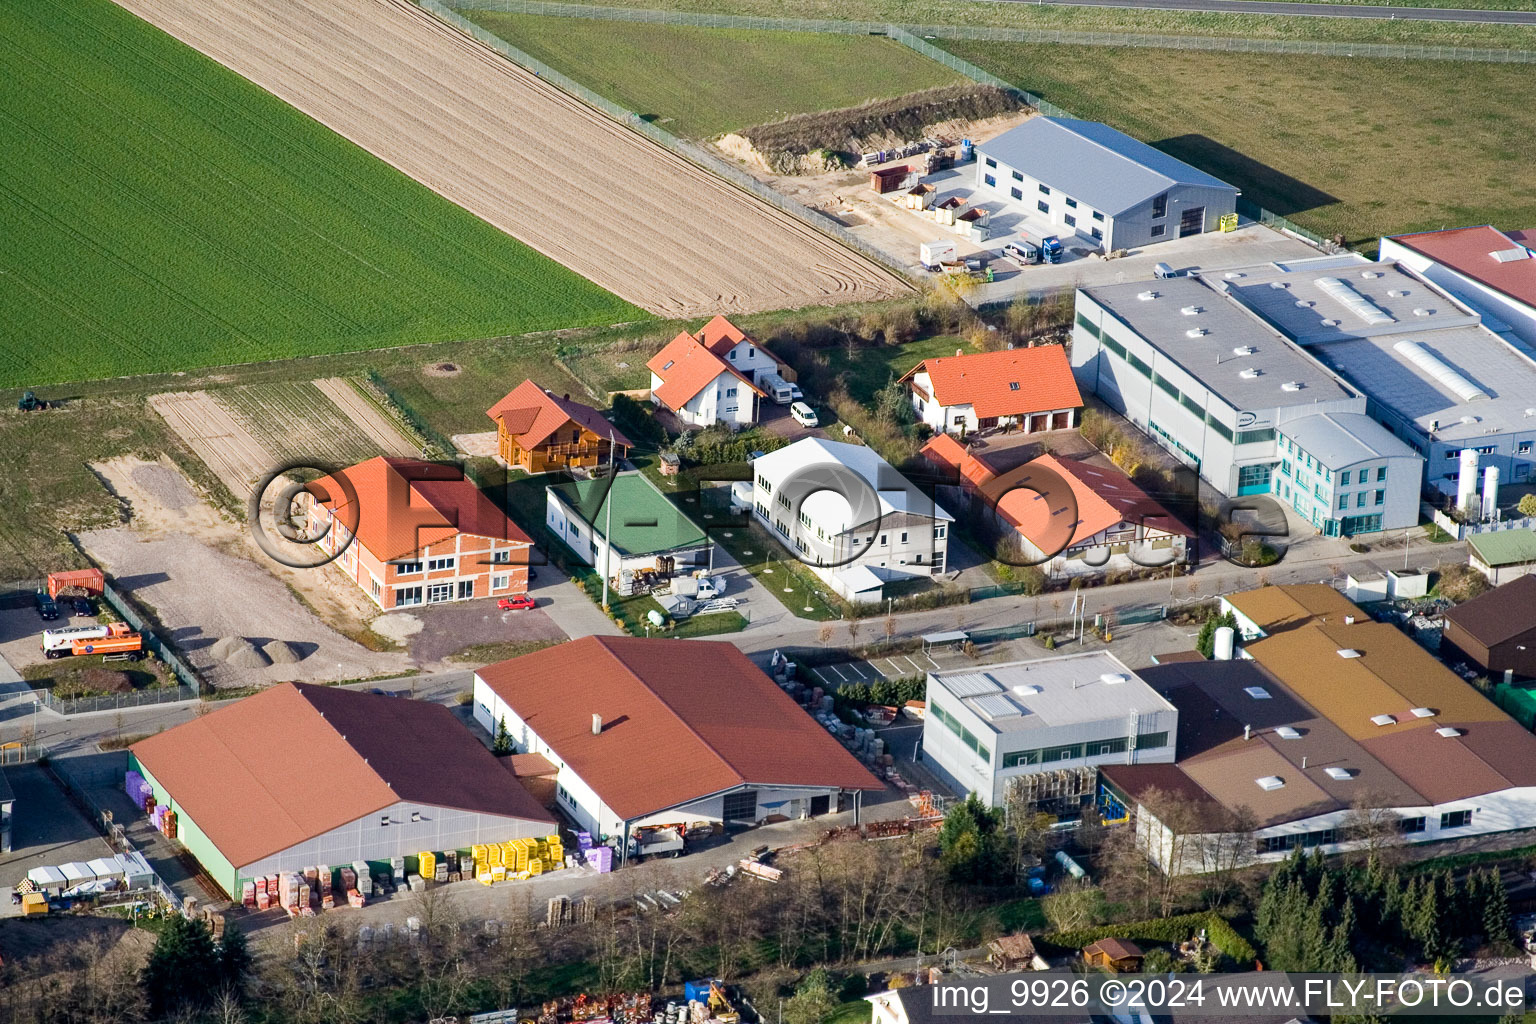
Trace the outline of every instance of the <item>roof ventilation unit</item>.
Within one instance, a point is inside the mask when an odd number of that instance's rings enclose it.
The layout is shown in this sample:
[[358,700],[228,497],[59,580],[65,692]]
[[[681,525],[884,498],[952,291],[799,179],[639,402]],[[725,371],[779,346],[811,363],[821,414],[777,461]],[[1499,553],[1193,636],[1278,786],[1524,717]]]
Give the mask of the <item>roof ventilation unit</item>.
[[1012,688],[1014,693],[1020,696],[1031,696],[1040,694],[1042,690],[1040,686],[1029,684],[1023,684]]
[[1394,344],[1395,350],[1447,388],[1463,402],[1489,398],[1488,394],[1445,361],[1416,342],[1404,339]]
[[1375,279],[1381,277],[1380,272],[1369,270],[1361,272],[1360,276],[1364,279]]
[[1499,263],[1505,263],[1532,258],[1530,251],[1520,246],[1511,248],[1492,252],[1490,256]]
[[1460,423],[1464,425],[1473,425],[1480,421],[1476,415],[1467,414],[1460,418]]
[[1303,388],[1303,384],[1301,382],[1293,381],[1282,384],[1281,389],[1286,392],[1298,392]]
[[1203,312],[1203,308],[1198,306],[1190,305],[1181,308],[1181,313],[1186,316],[1192,316],[1197,315]]
[[1304,299],[1298,299],[1295,303],[1296,306],[1300,308],[1311,308],[1315,306],[1315,301]]
[[1425,718],[1434,717],[1437,713],[1435,710],[1427,707],[1417,707],[1410,710],[1416,718]]
[[1323,326],[1330,327],[1338,327],[1341,325],[1341,321],[1336,318],[1325,318],[1320,321]]
[[1347,649],[1340,649],[1336,652],[1341,658],[1350,659],[1355,659],[1361,657],[1361,653],[1358,650],[1345,648]]
[[1159,296],[1157,292],[1148,290],[1150,291],[1143,291],[1138,293],[1137,298],[1142,301],[1150,301],[1155,299]]
[[1278,776],[1266,776],[1255,780],[1258,786],[1265,791],[1274,791],[1284,787],[1284,780]]
[[1288,282],[1280,281],[1274,281],[1270,283],[1270,288],[1277,290],[1287,290],[1290,286]]
[[1378,726],[1386,726],[1396,724],[1396,717],[1390,714],[1381,714],[1372,717],[1371,722]]
[[1121,673],[1105,673],[1100,676],[1100,681],[1106,685],[1118,685],[1123,684],[1129,681],[1129,677]]
[[1265,688],[1257,686],[1245,687],[1245,693],[1253,699],[1258,700],[1270,699],[1271,696]]
[[1536,417],[1536,407],[1528,407],[1523,412],[1524,417]]
[[1241,356],[1252,355],[1255,351],[1253,346],[1245,345],[1233,347],[1233,354]]
[[1342,781],[1351,779],[1354,774],[1350,769],[1339,767],[1329,767],[1324,770],[1328,776],[1333,779]]
[[1408,289],[1390,289],[1387,294],[1391,297],[1404,297],[1409,294]]
[[1379,326],[1396,322],[1394,318],[1340,279],[1333,277],[1318,278],[1316,282],[1320,290],[1342,304],[1357,316],[1370,325]]
[[1462,731],[1456,728],[1447,726],[1438,728],[1436,730],[1437,735],[1447,738],[1453,738],[1462,735]]
[[1262,372],[1260,369],[1251,367],[1240,371],[1239,376],[1243,379],[1254,379],[1260,376]]
[[1281,738],[1289,740],[1299,739],[1301,735],[1299,731],[1292,727],[1288,726],[1280,726],[1275,729],[1275,734]]
[[1197,327],[1186,331],[1186,336],[1192,338],[1196,338],[1204,336],[1209,333],[1208,329],[1201,327]]
[[1417,307],[1412,311],[1414,316],[1423,318],[1431,315],[1433,311],[1429,309],[1421,307]]
[[1246,276],[1244,273],[1233,271],[1225,273],[1223,276],[1227,280],[1239,280]]

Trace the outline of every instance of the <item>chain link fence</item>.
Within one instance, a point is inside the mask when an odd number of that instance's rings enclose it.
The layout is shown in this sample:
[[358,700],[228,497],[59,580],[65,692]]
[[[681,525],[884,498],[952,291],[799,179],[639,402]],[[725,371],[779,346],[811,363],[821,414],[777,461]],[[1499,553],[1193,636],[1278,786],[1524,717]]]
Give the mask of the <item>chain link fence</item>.
[[50,689],[39,690],[42,705],[57,714],[68,715],[150,706],[198,699],[202,689],[201,681],[197,674],[152,631],[149,624],[126,599],[109,584],[103,584],[103,598],[126,623],[143,636],[145,648],[165,665],[179,681],[177,686],[152,688],[129,693],[71,698],[57,698]]
[[[624,107],[605,98],[470,21],[436,0],[413,0],[419,6],[460,31],[480,41],[516,64],[692,163],[699,166],[818,231],[832,236],[849,247],[904,277],[910,276],[911,270],[885,252],[856,235],[836,219],[777,192],[751,175],[692,143],[675,136]],[[488,9],[480,6],[495,0],[479,0],[465,9]],[[571,11],[589,10],[568,5],[546,5]],[[498,10],[518,10],[515,6],[491,8]]]
[[667,10],[647,10],[549,2],[542,0],[449,0],[447,6],[460,11],[478,10],[548,16],[681,25],[711,28],[748,29],[854,35],[892,35],[897,31],[926,38],[1094,46],[1389,59],[1416,59],[1508,63],[1536,63],[1536,51],[1503,49],[1350,42],[1078,31],[984,26],[896,25],[881,22],[787,19]]

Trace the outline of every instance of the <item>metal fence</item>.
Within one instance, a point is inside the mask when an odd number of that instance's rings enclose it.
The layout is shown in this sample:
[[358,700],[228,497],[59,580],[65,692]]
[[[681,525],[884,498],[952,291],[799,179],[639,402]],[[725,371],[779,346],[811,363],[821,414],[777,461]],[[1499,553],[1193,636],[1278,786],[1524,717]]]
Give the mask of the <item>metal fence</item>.
[[[772,189],[749,174],[694,144],[675,136],[624,107],[605,98],[470,21],[436,0],[414,0],[416,4],[453,27],[485,44],[511,61],[683,158],[815,229],[829,235],[858,252],[903,276],[910,274],[909,269],[883,251],[856,235],[830,215],[812,209]],[[482,9],[492,0],[476,0],[472,7]],[[516,6],[496,9],[517,10]],[[548,5],[552,7],[570,7],[566,5]]]
[[667,10],[646,10],[524,0],[450,0],[448,6],[458,10],[481,10],[549,16],[681,25],[711,28],[749,29],[854,35],[891,34],[896,30],[928,38],[1110,47],[1119,47],[1388,59],[1419,59],[1475,62],[1536,63],[1536,51],[1521,50],[1313,40],[1259,39],[1219,36],[1172,35],[982,26],[898,25],[880,22],[786,19]]
[[154,633],[146,619],[137,612],[125,597],[108,584],[103,585],[103,598],[128,625],[143,635],[145,648],[169,668],[179,681],[178,685],[96,697],[58,698],[48,689],[40,690],[40,702],[50,710],[65,715],[116,710],[179,702],[197,699],[202,691],[201,681],[197,674]]
[[47,748],[40,743],[32,742],[9,742],[0,747],[0,766],[18,765],[37,761],[47,753]]

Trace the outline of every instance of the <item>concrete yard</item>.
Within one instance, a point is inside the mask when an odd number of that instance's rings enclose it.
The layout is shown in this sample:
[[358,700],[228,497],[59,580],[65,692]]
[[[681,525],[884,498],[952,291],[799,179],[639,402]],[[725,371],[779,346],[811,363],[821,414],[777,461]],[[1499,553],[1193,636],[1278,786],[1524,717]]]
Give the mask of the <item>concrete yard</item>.
[[[68,799],[64,791],[44,769],[35,764],[5,767],[5,776],[14,793],[12,852],[0,857],[0,887],[8,890],[25,878],[29,869],[111,856],[114,852],[92,823],[85,818]],[[18,916],[20,911],[8,898],[0,899],[0,916]]]

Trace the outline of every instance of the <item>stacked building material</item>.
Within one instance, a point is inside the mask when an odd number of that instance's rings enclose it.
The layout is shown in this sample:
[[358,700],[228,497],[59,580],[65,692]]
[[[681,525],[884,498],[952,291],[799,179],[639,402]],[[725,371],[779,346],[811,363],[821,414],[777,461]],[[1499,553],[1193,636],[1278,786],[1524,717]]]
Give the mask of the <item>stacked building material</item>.
[[396,857],[391,859],[393,882],[394,887],[397,889],[405,885],[405,862],[404,857]]
[[418,874],[423,878],[435,878],[436,857],[434,853],[430,851],[421,851],[418,855]]
[[356,861],[351,866],[354,873],[356,887],[363,896],[373,896],[373,880],[367,863],[363,861]]
[[344,892],[358,888],[358,878],[356,870],[348,865],[343,865],[339,868],[340,880],[340,887]]
[[601,873],[612,872],[613,862],[613,848],[606,846],[597,846],[586,851],[586,864]]
[[249,909],[256,909],[256,885],[254,881],[245,881],[242,886],[242,895],[241,902],[243,906]]
[[178,816],[176,812],[168,809],[163,817],[162,832],[167,838],[176,839],[178,832],[177,826]]
[[327,865],[320,865],[317,869],[317,878],[319,889],[321,908],[326,910],[333,909],[335,905],[334,879],[332,869]]
[[564,865],[565,856],[563,844],[558,834],[546,836],[544,843],[545,850],[543,857],[547,865],[553,865],[557,868]]
[[153,799],[153,788],[137,771],[128,770],[125,776],[125,790],[134,804],[142,810],[146,810],[146,802]]
[[362,908],[365,904],[365,898],[356,888],[347,889],[347,899],[349,905],[356,908]]

